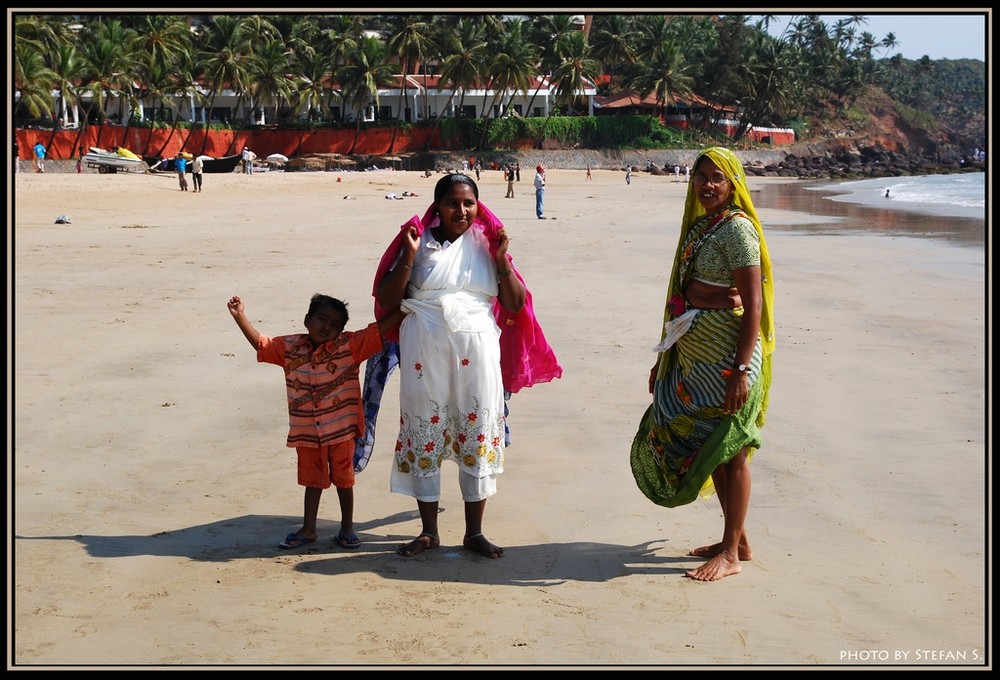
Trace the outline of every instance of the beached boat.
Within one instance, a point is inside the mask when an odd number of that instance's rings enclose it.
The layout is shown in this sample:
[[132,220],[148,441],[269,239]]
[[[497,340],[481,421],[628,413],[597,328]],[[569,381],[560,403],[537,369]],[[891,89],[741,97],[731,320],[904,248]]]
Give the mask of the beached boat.
[[144,171],[147,167],[142,159],[126,149],[121,148],[111,151],[91,146],[89,152],[82,157],[82,161],[88,168],[97,169],[100,174],[111,174],[116,173],[120,170],[125,172],[134,171]]
[[[203,157],[203,172],[212,174],[233,172],[240,163],[241,159],[241,154],[219,158],[214,158],[206,156]],[[151,170],[161,171],[174,172],[174,158],[159,159],[147,156],[146,161]],[[191,158],[188,158],[187,172],[191,172]]]

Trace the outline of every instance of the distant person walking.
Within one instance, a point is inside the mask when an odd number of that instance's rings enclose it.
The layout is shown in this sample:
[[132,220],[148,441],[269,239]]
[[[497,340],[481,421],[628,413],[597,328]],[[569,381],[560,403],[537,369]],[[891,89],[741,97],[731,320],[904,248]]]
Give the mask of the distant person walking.
[[194,159],[192,163],[192,175],[194,190],[194,192],[200,192],[202,188],[203,170],[203,159],[200,155]]
[[631,184],[632,174],[632,170],[631,166],[628,166],[625,177],[626,182],[627,186]]
[[506,166],[504,169],[504,176],[507,182],[507,192],[505,198],[514,198],[514,191],[515,171],[512,166]]
[[178,152],[174,160],[174,165],[178,178],[179,186],[181,191],[188,191],[188,184],[186,179],[187,161],[182,152]]
[[675,164],[674,169],[675,178],[675,182],[679,182],[680,180],[680,166]]
[[517,183],[518,182],[520,181],[520,169],[519,162],[516,162],[514,166],[514,171]]
[[253,174],[253,162],[257,155],[248,147],[245,146],[242,153],[242,160],[245,174]]
[[684,170],[685,178],[685,182],[688,182],[690,178],[690,167],[689,165],[685,165]]
[[592,181],[592,174],[591,167],[592,166],[588,165],[586,171],[586,181]]
[[546,181],[545,176],[545,169],[543,165],[536,166],[536,174],[534,179],[534,183],[536,202],[536,217],[541,220],[547,219],[544,215],[544,198]]
[[33,150],[34,153],[33,158],[33,164],[36,173],[44,173],[44,168],[46,152],[45,146],[39,141],[34,145]]

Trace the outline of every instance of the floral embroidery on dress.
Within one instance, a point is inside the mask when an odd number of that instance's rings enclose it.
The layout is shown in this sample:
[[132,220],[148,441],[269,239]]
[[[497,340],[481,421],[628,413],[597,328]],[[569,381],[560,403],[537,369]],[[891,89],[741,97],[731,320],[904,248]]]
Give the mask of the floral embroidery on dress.
[[445,458],[453,458],[464,467],[477,471],[477,476],[497,473],[503,469],[504,413],[491,413],[476,403],[476,410],[461,414],[450,414],[447,408],[432,402],[430,406],[433,412],[425,416],[411,414],[400,418],[400,434],[395,447],[396,466],[401,472],[410,473],[415,470],[422,474],[436,474]]

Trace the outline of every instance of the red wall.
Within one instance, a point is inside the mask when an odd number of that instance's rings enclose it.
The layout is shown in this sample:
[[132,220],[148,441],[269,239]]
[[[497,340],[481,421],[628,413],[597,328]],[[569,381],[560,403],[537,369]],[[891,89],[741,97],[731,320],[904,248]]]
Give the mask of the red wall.
[[[290,130],[251,130],[245,131],[126,128],[121,125],[87,126],[83,131],[69,130],[17,129],[15,132],[20,160],[29,160],[33,155],[31,148],[39,141],[47,148],[46,158],[57,160],[65,160],[87,152],[91,146],[107,149],[116,146],[122,146],[141,156],[173,157],[179,151],[222,157],[239,153],[246,144],[261,158],[277,152],[291,157],[314,153],[334,153],[347,154],[351,149],[355,136],[355,130],[294,131]],[[370,128],[363,131],[354,150],[354,155],[387,154],[393,135],[392,128]],[[423,152],[433,130],[421,128],[397,132],[392,152]],[[440,149],[440,138],[436,136],[431,148]]]
[[[240,153],[245,145],[250,147],[260,159],[277,152],[290,158],[315,153],[349,153],[355,138],[355,130],[296,131],[292,130],[250,130],[244,131],[128,128],[112,125],[86,127],[82,132],[74,130],[19,129],[15,130],[20,160],[28,160],[33,156],[31,148],[40,140],[47,150],[47,159],[66,160],[87,152],[91,146],[107,149],[116,146],[122,146],[141,156],[173,157],[179,151],[222,157]],[[365,128],[354,151],[354,155],[371,155],[388,153],[393,134],[392,128]],[[391,153],[420,152],[428,148],[427,140],[434,131],[428,127],[397,132]],[[759,143],[762,137],[769,137],[772,146],[794,144],[794,133],[790,131],[751,131],[751,138]],[[535,139],[522,139],[515,145],[518,150],[534,149]],[[440,136],[436,134],[429,149],[441,150]]]

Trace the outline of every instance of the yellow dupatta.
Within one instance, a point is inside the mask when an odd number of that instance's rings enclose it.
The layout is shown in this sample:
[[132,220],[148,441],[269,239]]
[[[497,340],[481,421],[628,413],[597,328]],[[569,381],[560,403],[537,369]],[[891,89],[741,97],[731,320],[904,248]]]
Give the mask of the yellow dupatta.
[[[760,240],[760,257],[762,296],[762,305],[760,327],[762,356],[764,360],[766,385],[770,383],[770,357],[776,346],[776,334],[773,314],[774,288],[771,260],[761,224],[750,196],[744,168],[735,153],[723,147],[711,147],[701,152],[691,168],[696,169],[703,158],[707,158],[717,165],[731,183],[733,190],[730,204],[738,207],[751,220]],[[688,185],[685,207],[677,248],[675,254],[667,297],[668,302],[673,294],[682,292],[679,266],[685,241],[692,226],[705,216],[706,212],[697,195],[698,188],[692,178]],[[662,379],[666,372],[668,362],[664,360],[671,350],[660,354],[658,379]],[[663,325],[672,318],[669,305],[665,305]],[[667,331],[663,330],[661,334],[661,341]],[[764,406],[766,411],[767,400],[765,395]]]

